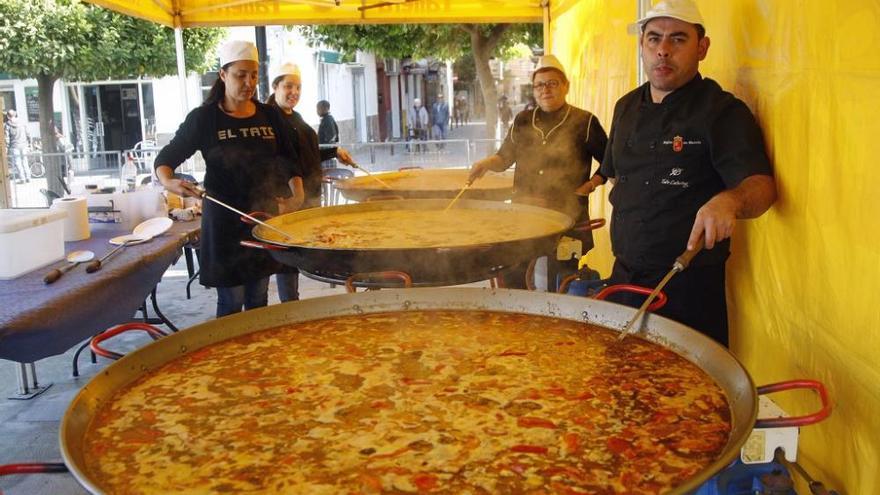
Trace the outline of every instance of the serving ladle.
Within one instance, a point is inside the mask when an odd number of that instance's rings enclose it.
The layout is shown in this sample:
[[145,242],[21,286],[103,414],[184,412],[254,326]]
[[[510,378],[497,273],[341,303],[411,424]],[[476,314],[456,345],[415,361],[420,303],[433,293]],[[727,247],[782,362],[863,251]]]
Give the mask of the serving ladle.
[[656,297],[674,275],[682,271],[688,267],[691,261],[704,246],[704,241],[702,237],[692,249],[688,249],[677,257],[671,269],[657,285],[646,299],[633,317],[619,334],[615,343],[620,342],[634,332],[634,325],[639,318],[645,314],[647,309]]
[[65,273],[69,271],[81,263],[91,261],[95,256],[92,251],[84,250],[78,250],[70,253],[66,256],[66,260],[70,263],[61,268],[55,269],[46,274],[43,280],[45,284],[50,284],[58,280]]

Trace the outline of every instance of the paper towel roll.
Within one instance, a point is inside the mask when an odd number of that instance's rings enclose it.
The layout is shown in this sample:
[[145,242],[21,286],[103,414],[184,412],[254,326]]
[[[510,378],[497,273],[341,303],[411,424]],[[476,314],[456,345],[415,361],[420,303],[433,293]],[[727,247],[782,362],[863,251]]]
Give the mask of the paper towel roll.
[[67,212],[67,216],[64,222],[64,238],[65,242],[76,241],[90,238],[90,228],[88,218],[88,209],[86,197],[64,197],[53,200],[52,208],[59,209]]

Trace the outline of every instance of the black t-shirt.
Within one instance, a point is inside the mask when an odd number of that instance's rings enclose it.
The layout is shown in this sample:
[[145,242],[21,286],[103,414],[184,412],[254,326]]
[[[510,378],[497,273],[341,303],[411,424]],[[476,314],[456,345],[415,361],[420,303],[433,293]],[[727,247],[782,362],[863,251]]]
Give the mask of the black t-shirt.
[[220,112],[217,117],[217,145],[204,154],[207,165],[205,180],[205,189],[221,198],[225,198],[243,208],[264,210],[274,214],[276,206],[274,198],[291,196],[288,181],[295,174],[288,161],[279,156],[275,133],[264,112],[258,110],[253,116],[246,118],[236,118]]
[[[256,112],[252,117],[241,119],[228,116],[215,105],[203,105],[190,112],[170,143],[161,150],[156,159],[156,166],[166,165],[175,168],[196,151],[201,151],[206,163],[205,188],[210,195],[245,212],[258,211],[277,213],[276,196],[290,196],[288,182],[293,176],[301,176],[296,151],[291,142],[292,131],[275,109],[256,102]],[[253,281],[279,271],[279,265],[263,250],[242,247],[239,242],[244,239],[250,239],[252,227],[241,222],[239,215],[210,201],[203,201],[203,210],[200,254],[200,280],[202,284],[214,287],[230,287]]]
[[[771,175],[772,171],[760,129],[747,106],[712,80],[697,75],[694,80],[665,97],[662,103],[656,104],[651,101],[649,83],[622,97],[616,105],[607,150],[599,172],[604,176],[617,179],[609,197],[614,208],[611,226],[612,247],[616,257],[631,267],[646,269],[670,268],[675,258],[684,251],[697,212],[701,206],[721,191],[735,187],[748,176],[760,174]],[[716,244],[715,249],[702,251],[693,261],[694,266],[723,263],[729,255],[729,240]]]

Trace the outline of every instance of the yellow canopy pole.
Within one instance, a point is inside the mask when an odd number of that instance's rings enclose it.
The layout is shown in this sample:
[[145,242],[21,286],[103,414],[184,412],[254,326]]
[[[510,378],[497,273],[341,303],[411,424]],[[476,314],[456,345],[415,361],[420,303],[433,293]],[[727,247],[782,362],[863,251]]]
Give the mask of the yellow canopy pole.
[[552,48],[552,36],[550,12],[550,0],[542,0],[541,4],[543,17],[543,42],[544,54],[547,55],[551,54]]

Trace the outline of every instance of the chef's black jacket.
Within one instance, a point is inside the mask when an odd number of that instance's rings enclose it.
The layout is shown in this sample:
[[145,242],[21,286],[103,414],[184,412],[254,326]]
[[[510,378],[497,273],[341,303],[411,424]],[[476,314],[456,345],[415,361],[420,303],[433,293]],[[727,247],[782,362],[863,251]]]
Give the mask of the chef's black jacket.
[[[712,80],[703,78],[698,74],[693,80],[668,95],[658,104],[652,103],[649,82],[626,95],[616,103],[607,149],[600,168],[602,176],[617,179],[609,196],[614,209],[611,224],[612,248],[617,259],[633,269],[670,269],[675,258],[684,251],[698,210],[710,199],[721,191],[735,187],[748,176],[760,174],[771,175],[772,171],[761,131],[747,106]],[[692,266],[723,264],[729,255],[729,239],[715,244],[715,249],[702,251],[692,262]]]
[[[589,112],[567,104],[557,111],[548,113],[538,109],[519,112],[515,118],[497,155],[503,160],[503,170],[516,163],[514,179],[514,201],[527,203],[534,197],[545,201],[548,207],[566,213],[578,222],[588,220],[588,205],[586,197],[574,195],[574,191],[591,177],[592,160],[601,161],[606,149],[607,135],[596,117]],[[584,253],[593,247],[592,232],[580,234]]]

